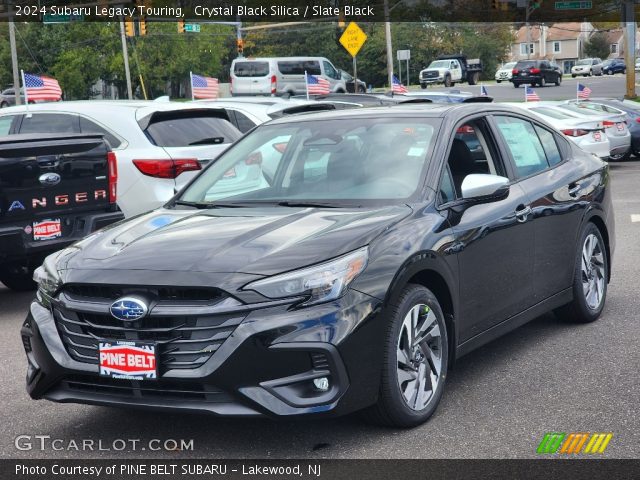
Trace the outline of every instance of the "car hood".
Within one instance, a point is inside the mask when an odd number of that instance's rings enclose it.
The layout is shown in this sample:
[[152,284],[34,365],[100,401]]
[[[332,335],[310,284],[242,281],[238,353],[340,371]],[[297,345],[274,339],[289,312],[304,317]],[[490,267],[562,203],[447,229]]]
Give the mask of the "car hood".
[[367,244],[386,229],[411,213],[411,209],[405,205],[377,208],[344,208],[330,209],[285,207],[223,208],[204,210],[159,209],[108,227],[73,245],[58,269],[176,271],[205,272],[234,272],[261,275],[271,275],[327,260]]

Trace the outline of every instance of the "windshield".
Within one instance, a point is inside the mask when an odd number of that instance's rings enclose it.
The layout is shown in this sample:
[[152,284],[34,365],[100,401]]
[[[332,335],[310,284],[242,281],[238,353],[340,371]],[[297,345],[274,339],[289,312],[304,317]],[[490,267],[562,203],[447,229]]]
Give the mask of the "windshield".
[[450,60],[438,60],[440,61],[435,61],[430,64],[428,68],[449,68],[449,66],[451,62]]
[[260,126],[219,157],[213,165],[201,174],[181,196],[180,201],[201,205],[214,202],[249,203],[254,202],[277,203],[300,203],[308,201],[353,205],[376,200],[407,200],[419,189],[424,168],[429,160],[439,124],[439,120],[422,118],[360,118],[354,118],[296,122]]
[[516,64],[516,62],[509,62],[511,63],[507,63],[501,68],[503,69],[510,70],[514,68]]
[[591,59],[582,59],[584,60],[579,60],[577,63],[577,65],[590,65],[592,63]]

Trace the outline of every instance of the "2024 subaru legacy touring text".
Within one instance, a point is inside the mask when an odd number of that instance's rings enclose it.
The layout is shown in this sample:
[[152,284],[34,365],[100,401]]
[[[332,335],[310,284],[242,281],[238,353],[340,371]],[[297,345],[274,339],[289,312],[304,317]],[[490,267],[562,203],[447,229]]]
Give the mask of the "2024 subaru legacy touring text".
[[28,360],[27,389],[33,399],[231,415],[308,416],[338,415],[362,409],[381,424],[409,427],[423,423],[434,411],[443,393],[447,373],[458,357],[547,311],[555,310],[559,318],[588,323],[600,317],[605,301],[615,239],[607,164],[571,144],[543,122],[509,106],[476,105],[419,106],[337,111],[285,118],[258,127],[233,145],[164,207],[108,227],[47,258],[34,275],[39,287],[21,332]]

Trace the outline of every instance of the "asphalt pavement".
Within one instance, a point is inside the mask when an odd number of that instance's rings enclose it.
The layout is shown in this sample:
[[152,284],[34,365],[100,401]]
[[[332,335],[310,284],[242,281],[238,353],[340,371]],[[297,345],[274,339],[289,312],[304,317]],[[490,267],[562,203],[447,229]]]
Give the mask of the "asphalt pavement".
[[[539,87],[533,87],[542,101],[549,100],[561,100],[576,99],[577,82],[591,88],[593,97],[606,97],[619,98],[626,90],[626,77],[620,74],[610,76],[606,75],[600,76],[572,78],[565,76],[560,86],[549,84],[543,88]],[[489,94],[495,101],[518,102],[525,100],[525,87],[514,88],[513,84],[509,82],[503,82],[499,84],[491,81],[484,84]],[[453,86],[453,90],[458,90],[480,94],[480,85],[470,86],[465,83]],[[427,91],[446,91],[450,89],[438,86],[430,86]],[[420,91],[414,88],[411,90]]]
[[[603,315],[597,322],[587,325],[564,324],[550,313],[460,359],[449,377],[444,397],[435,415],[427,424],[411,430],[381,428],[364,423],[358,415],[323,421],[277,421],[254,419],[227,419],[185,414],[164,414],[30,400],[24,389],[26,362],[18,333],[32,295],[12,293],[0,286],[0,343],[3,347],[0,365],[2,420],[0,458],[149,458],[175,460],[183,458],[409,458],[536,458],[535,450],[546,432],[613,432],[613,437],[603,457],[612,458],[638,458],[640,454],[640,383],[637,376],[640,365],[640,340],[638,279],[640,275],[640,160],[611,165],[616,215],[617,244],[608,299]],[[101,441],[101,448],[113,448],[115,439],[139,439],[142,447],[152,439],[193,441],[193,451],[107,450],[55,450],[49,446],[41,451],[36,440],[33,450],[17,450],[14,439],[20,435],[44,435],[59,440],[57,448],[86,440]]]

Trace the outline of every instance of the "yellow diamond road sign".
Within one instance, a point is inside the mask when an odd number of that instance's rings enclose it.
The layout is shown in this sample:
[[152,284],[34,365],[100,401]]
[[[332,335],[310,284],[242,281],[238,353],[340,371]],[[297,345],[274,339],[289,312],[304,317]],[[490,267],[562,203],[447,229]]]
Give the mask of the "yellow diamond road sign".
[[351,22],[344,31],[339,40],[342,45],[351,55],[355,57],[367,39],[367,35],[355,22]]

